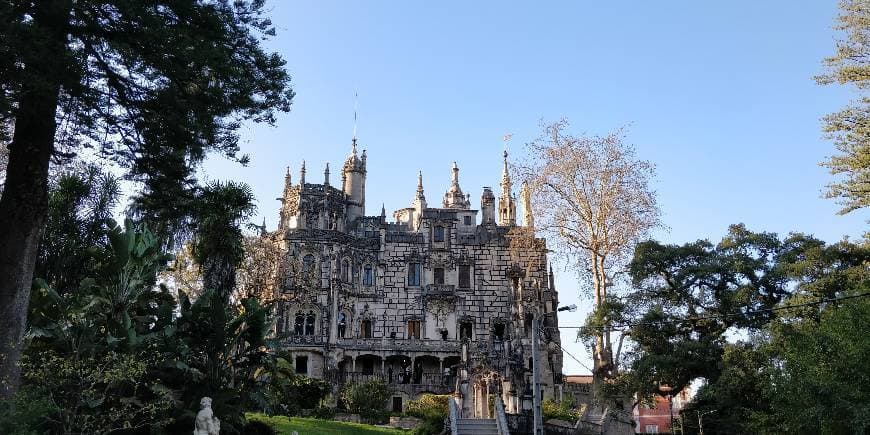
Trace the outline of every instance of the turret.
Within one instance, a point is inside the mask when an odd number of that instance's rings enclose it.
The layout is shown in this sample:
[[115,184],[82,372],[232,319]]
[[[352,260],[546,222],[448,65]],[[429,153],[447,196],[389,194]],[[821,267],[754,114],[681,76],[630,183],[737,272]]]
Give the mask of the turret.
[[484,187],[481,197],[481,225],[495,225],[495,197],[490,187]]
[[364,150],[360,159],[357,154],[357,138],[352,139],[352,150],[345,161],[342,173],[343,184],[342,189],[347,196],[348,202],[346,216],[346,221],[349,226],[359,217],[364,216],[365,210],[365,191],[366,169],[366,153]]
[[532,207],[530,191],[528,184],[524,181],[522,184],[520,194],[520,198],[522,210],[522,220],[521,224],[526,227],[533,228],[534,226],[534,219],[532,211]]
[[510,178],[508,166],[508,153],[506,149],[503,154],[504,159],[503,164],[503,169],[501,185],[502,192],[499,201],[499,223],[503,226],[512,226],[516,225],[516,210],[515,199],[512,193],[512,184]]

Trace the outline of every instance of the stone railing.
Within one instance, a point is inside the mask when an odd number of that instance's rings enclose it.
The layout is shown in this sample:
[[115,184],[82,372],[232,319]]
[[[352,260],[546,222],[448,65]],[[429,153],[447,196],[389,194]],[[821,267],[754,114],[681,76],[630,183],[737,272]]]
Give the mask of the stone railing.
[[435,373],[411,374],[406,375],[398,373],[388,374],[377,372],[370,373],[362,372],[334,372],[326,376],[327,379],[337,384],[346,384],[362,383],[374,380],[380,380],[390,385],[392,389],[406,393],[413,397],[422,392],[430,392],[438,394],[446,394],[453,391],[452,381],[454,377]]
[[499,435],[510,435],[510,429],[508,425],[505,411],[503,402],[501,396],[497,396],[494,401],[495,403],[495,418],[498,431]]
[[458,435],[458,421],[461,417],[461,407],[457,404],[459,398],[455,397],[451,397],[448,401],[449,405],[449,409],[450,429],[452,435]]
[[324,335],[288,335],[290,336],[281,337],[278,341],[279,345],[288,347],[299,346],[317,346],[326,344],[328,340],[328,337]]
[[339,338],[338,345],[348,350],[375,350],[394,351],[417,352],[439,352],[458,353],[461,349],[461,341],[457,340],[423,339],[363,338]]

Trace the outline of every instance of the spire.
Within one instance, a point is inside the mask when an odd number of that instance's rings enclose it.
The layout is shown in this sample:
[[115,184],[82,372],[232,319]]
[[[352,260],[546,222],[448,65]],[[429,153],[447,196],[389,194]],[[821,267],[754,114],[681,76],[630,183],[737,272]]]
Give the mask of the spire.
[[264,216],[263,218],[262,224],[260,227],[260,234],[261,236],[265,236],[267,232],[266,229],[266,221]]
[[516,225],[516,213],[515,200],[511,189],[512,185],[510,178],[508,166],[508,153],[506,148],[503,153],[503,169],[501,185],[502,192],[499,201],[499,224],[503,226],[512,226]]
[[305,162],[303,159],[300,171],[300,186],[304,187],[306,170]]
[[508,151],[505,149],[503,153],[503,165],[502,180],[501,185],[503,190],[510,191],[511,183],[508,166]]
[[326,166],[324,172],[324,184],[325,186],[329,186],[329,175],[330,173],[329,168],[329,164],[327,161]]
[[418,171],[418,180],[416,194],[417,194],[416,198],[425,200],[423,184],[423,180],[422,171]]
[[385,204],[383,203],[382,202],[382,207],[380,216],[382,219],[382,220],[386,218]]
[[285,188],[286,188],[292,185],[292,177],[290,171],[290,167],[288,166],[286,167],[285,180]]
[[470,201],[464,194],[459,185],[459,169],[455,161],[453,162],[452,171],[451,184],[444,196],[443,207],[447,208],[466,209],[470,208]]

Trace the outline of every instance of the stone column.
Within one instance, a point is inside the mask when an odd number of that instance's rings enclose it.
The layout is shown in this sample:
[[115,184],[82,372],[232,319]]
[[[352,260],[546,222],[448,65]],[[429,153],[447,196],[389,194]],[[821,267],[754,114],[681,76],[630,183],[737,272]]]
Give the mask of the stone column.
[[356,372],[356,358],[355,356],[351,356],[352,362],[352,372]]
[[338,290],[334,284],[334,281],[332,276],[335,270],[336,270],[337,258],[332,258],[330,262],[330,273],[328,274],[329,280],[331,302],[332,302],[330,309],[331,313],[330,326],[329,343],[334,345],[337,341],[337,334],[338,302]]

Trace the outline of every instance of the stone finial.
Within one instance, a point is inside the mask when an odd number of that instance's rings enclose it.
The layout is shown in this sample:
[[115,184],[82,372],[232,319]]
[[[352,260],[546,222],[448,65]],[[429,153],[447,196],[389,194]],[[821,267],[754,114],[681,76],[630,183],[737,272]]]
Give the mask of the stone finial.
[[306,166],[305,161],[303,160],[301,165],[300,172],[300,186],[304,187],[305,182]]
[[470,201],[462,191],[459,185],[459,169],[457,164],[453,161],[452,169],[451,184],[444,196],[443,204],[443,208],[468,209],[470,206]]
[[327,162],[325,167],[324,174],[324,185],[328,186],[330,184],[329,181],[330,170],[329,169],[329,163]]

